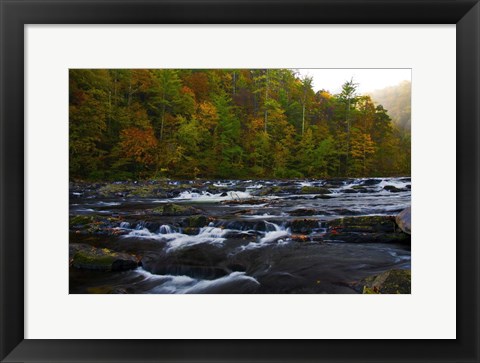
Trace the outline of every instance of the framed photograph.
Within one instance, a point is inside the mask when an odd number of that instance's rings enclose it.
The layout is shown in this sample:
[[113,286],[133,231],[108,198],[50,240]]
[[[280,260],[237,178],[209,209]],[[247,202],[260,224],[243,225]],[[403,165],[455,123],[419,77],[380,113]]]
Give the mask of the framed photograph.
[[479,67],[480,9],[479,1],[389,2],[352,1],[254,2],[62,1],[2,2],[1,226],[1,360],[6,362],[65,361],[389,361],[478,362],[478,287],[479,283],[478,206]]

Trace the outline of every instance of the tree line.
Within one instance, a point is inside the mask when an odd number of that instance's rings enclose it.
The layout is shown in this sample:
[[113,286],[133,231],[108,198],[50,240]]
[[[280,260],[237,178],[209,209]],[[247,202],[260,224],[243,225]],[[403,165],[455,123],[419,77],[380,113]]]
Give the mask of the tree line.
[[396,127],[382,105],[375,106],[370,96],[358,94],[355,80],[346,80],[339,94],[332,94],[325,90],[314,92],[312,85],[313,80],[290,69],[219,69],[203,70],[171,69],[71,69],[69,75],[69,139],[70,178],[76,180],[118,180],[167,177],[180,179],[203,178],[286,178],[315,177],[319,178],[410,175],[410,133]]

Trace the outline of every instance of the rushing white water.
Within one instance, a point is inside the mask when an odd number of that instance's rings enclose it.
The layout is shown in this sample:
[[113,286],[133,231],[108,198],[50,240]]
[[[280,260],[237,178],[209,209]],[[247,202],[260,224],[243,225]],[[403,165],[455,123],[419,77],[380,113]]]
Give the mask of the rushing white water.
[[119,226],[120,228],[125,229],[130,229],[130,223],[128,222],[121,222]]
[[308,187],[313,186],[312,182],[304,181],[302,181],[297,184],[301,187]]
[[402,189],[407,187],[407,185],[411,185],[411,181],[404,181],[393,179],[382,179],[382,180],[378,185],[377,183],[378,190],[380,190],[384,188],[384,187],[388,185],[393,186],[399,189]]
[[97,203],[97,205],[104,206],[114,206],[121,205],[121,203],[119,202],[105,202],[101,201]]
[[174,229],[171,226],[167,225],[161,225],[159,228],[159,233],[162,234],[170,234],[175,233]]
[[187,200],[195,202],[217,202],[229,200],[238,200],[251,198],[251,194],[249,192],[233,191],[229,191],[224,193],[220,193],[214,194],[208,192],[204,192],[200,193],[188,191],[184,191],[178,196],[172,199],[181,200]]
[[245,188],[248,189],[259,189],[263,188],[263,185],[261,184],[256,184],[252,185],[249,185]]
[[291,234],[290,228],[286,228],[270,222],[264,221],[267,227],[267,231],[265,231],[263,237],[257,242],[251,242],[244,246],[240,246],[237,251],[238,252],[264,247],[273,243],[276,242],[277,245],[287,244],[286,238],[288,238]]
[[198,235],[189,235],[176,232],[169,226],[163,224],[160,228],[159,233],[154,233],[145,228],[133,230],[127,235],[121,236],[124,238],[143,238],[156,240],[166,242],[167,246],[167,252],[176,249],[203,243],[218,244],[222,244],[225,240],[225,236],[232,230],[219,228],[210,226],[204,227],[200,229]]
[[[143,238],[161,241],[166,243],[167,248],[167,252],[177,249],[204,243],[221,245],[226,240],[226,236],[230,233],[238,234],[249,235],[249,231],[242,231],[215,227],[211,225],[201,228],[197,235],[189,235],[178,232],[169,225],[161,225],[157,233],[152,232],[140,224],[135,230],[131,230],[128,234],[122,236],[122,238]],[[256,242],[252,242],[240,248],[241,250],[261,247],[276,242],[279,244],[285,243],[285,239],[291,235],[291,229],[264,220],[267,230],[263,232],[263,237]]]

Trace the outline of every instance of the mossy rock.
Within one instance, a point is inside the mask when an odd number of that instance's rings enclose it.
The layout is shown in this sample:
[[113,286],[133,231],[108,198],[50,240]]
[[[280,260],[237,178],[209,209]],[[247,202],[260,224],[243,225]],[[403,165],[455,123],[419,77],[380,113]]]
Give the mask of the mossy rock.
[[138,263],[135,257],[125,253],[115,252],[105,248],[97,248],[92,247],[78,250],[73,257],[72,265],[77,268],[82,269],[109,271],[121,271],[133,269],[137,267]]
[[119,195],[125,196],[130,193],[133,188],[130,184],[108,184],[103,186],[98,189],[98,194],[105,197],[112,196],[121,196]]
[[340,230],[343,232],[370,232],[395,233],[397,230],[394,216],[360,216],[358,217],[346,217],[333,220],[327,223],[328,227],[332,229]]
[[188,226],[188,227],[199,228],[207,226],[209,222],[207,217],[202,215],[196,215],[188,218],[185,221]]
[[259,196],[265,196],[277,194],[281,192],[282,192],[282,187],[278,186],[273,186],[271,187],[265,187],[261,189],[258,193]]
[[74,216],[70,216],[69,226],[70,230],[74,231],[78,233],[93,234],[100,234],[115,235],[125,233],[117,228],[122,220],[118,217],[93,215],[78,215]]
[[83,227],[92,223],[95,221],[95,216],[89,215],[78,215],[74,216],[71,216],[69,222],[70,228],[81,227]]
[[400,189],[394,186],[390,185],[385,185],[383,189],[390,192],[395,193],[401,192],[405,190],[401,189]]
[[368,277],[362,281],[363,285],[362,293],[366,294],[411,294],[411,270],[401,270],[397,269],[387,271],[381,274]]
[[182,205],[170,203],[168,203],[160,206],[152,210],[155,214],[156,213],[160,214],[164,216],[185,216],[198,214],[202,212],[202,211],[198,209],[191,206]]
[[74,255],[79,251],[82,250],[87,250],[91,248],[91,246],[87,244],[79,243],[70,243],[69,246],[69,258],[73,260]]
[[292,221],[291,220],[290,225],[291,231],[294,233],[299,233],[303,234],[307,233],[311,233],[313,229],[319,228],[319,224],[318,220],[314,219],[296,219]]
[[195,227],[186,227],[182,229],[182,232],[187,235],[197,235],[199,233],[200,229],[201,228]]
[[152,185],[141,185],[136,187],[132,189],[128,195],[129,196],[134,196],[143,198],[154,197],[166,197],[166,193],[164,189],[154,184],[150,184]]
[[329,189],[321,187],[309,186],[305,186],[300,189],[300,193],[303,194],[328,194],[332,192]]

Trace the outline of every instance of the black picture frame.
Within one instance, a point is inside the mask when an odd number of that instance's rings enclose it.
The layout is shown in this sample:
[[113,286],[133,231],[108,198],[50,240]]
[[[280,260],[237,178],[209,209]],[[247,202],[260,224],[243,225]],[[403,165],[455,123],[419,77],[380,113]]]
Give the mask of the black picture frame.
[[[1,26],[1,89],[0,228],[1,285],[0,300],[0,359],[5,362],[138,362],[215,362],[428,362],[479,362],[479,187],[479,155],[480,5],[478,0],[391,0],[279,0],[275,1],[155,0],[97,0],[50,0],[46,1],[26,0],[0,0]],[[456,127],[457,163],[456,187],[457,209],[457,340],[201,340],[24,340],[24,132],[24,25],[29,24],[155,24],[159,23],[214,24],[218,23],[275,24],[456,24],[457,55],[457,123]]]

